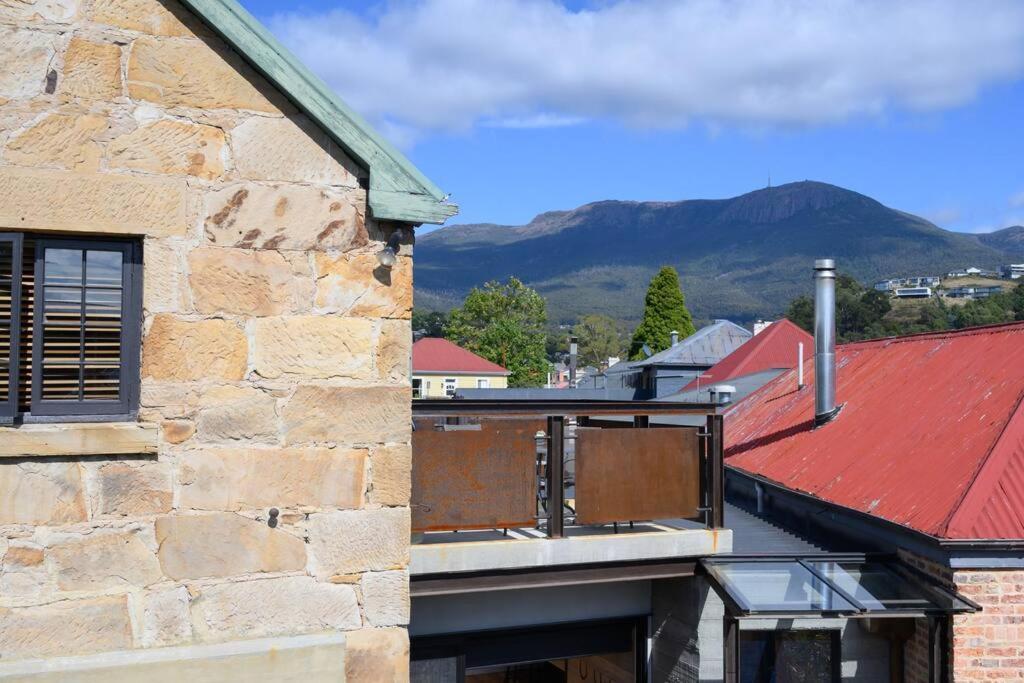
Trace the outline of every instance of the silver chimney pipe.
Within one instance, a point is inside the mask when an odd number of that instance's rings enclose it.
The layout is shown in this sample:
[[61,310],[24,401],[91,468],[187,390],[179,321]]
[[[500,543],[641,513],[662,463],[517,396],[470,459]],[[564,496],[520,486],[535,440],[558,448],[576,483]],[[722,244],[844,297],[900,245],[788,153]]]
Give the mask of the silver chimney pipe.
[[679,334],[677,330],[672,330],[670,334],[670,342],[672,347],[676,346],[679,342]]
[[817,259],[814,264],[815,276],[815,310],[814,329],[815,351],[815,425],[820,426],[831,420],[838,411],[836,404],[836,385],[835,340],[836,336],[835,263],[833,259]]

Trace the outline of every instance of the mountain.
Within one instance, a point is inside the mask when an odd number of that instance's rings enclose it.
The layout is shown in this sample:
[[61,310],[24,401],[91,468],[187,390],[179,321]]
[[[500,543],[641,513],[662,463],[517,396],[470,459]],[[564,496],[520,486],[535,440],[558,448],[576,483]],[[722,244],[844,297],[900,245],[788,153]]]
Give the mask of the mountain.
[[978,234],[977,237],[982,244],[1007,253],[1018,258],[1024,258],[1024,226],[1018,225],[989,233],[982,234]]
[[690,310],[699,319],[727,318],[743,321],[779,315],[794,296],[811,291],[811,271],[814,258],[836,257],[840,270],[865,281],[900,276],[940,274],[970,265],[993,269],[1008,259],[1003,240],[990,245],[977,236],[946,231],[919,217],[887,207],[867,196],[825,183],[807,181],[758,190],[731,199],[666,202],[599,201],[573,210],[542,213],[525,226],[480,224],[445,227],[417,238],[415,264],[417,307],[442,310],[458,304],[472,286],[515,275],[547,297],[552,322],[571,322],[584,313],[599,312],[632,322],[640,316],[647,283],[661,264],[677,267]]

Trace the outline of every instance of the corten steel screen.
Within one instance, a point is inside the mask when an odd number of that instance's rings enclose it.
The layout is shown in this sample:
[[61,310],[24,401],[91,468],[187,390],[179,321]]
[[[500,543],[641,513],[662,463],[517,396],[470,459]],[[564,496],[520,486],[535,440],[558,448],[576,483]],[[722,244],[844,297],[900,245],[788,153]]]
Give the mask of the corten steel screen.
[[698,514],[700,486],[697,428],[655,428],[609,429],[582,427],[577,429],[576,446],[576,521],[581,524],[604,524],[623,521],[668,518],[696,518]]
[[536,431],[544,429],[544,422],[535,420],[496,419],[480,421],[479,430],[438,431],[424,424],[425,420],[418,419],[412,441],[413,461],[412,484],[412,526],[415,531],[533,527],[536,522]]

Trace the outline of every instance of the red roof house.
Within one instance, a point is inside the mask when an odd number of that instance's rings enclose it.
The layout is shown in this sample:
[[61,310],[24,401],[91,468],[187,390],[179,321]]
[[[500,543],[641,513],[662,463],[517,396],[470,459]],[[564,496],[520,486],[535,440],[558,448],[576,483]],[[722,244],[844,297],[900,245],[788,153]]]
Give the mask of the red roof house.
[[759,334],[757,334],[685,387],[684,391],[727,381],[734,378],[772,369],[788,369],[797,365],[798,344],[803,343],[804,359],[812,358],[814,353],[814,341],[811,335],[787,319],[782,319],[771,324]]
[[447,340],[439,338],[423,338],[413,344],[412,351],[412,364],[414,373],[468,374],[479,375],[509,375],[510,373],[506,368],[485,359]]
[[855,343],[837,346],[837,401],[842,410],[831,422],[814,429],[814,362],[808,363],[805,388],[798,390],[795,370],[786,372],[734,407],[725,417],[726,461],[730,469],[942,539],[1024,539],[1024,322]]

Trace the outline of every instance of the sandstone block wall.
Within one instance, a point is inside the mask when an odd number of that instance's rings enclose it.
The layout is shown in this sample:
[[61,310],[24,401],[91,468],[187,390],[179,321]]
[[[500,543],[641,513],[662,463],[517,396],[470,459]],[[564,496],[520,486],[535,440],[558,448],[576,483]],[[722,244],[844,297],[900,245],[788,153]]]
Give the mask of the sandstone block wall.
[[[404,246],[397,266],[390,272],[377,268],[374,255],[395,225],[380,225],[367,216],[366,173],[185,9],[170,0],[17,0],[0,6],[0,229],[144,237],[144,326],[140,420],[158,426],[154,455],[0,459],[0,661],[347,630],[349,680],[381,681],[407,678],[408,565],[409,553],[411,243]],[[281,510],[276,525],[270,525],[269,508]]]

